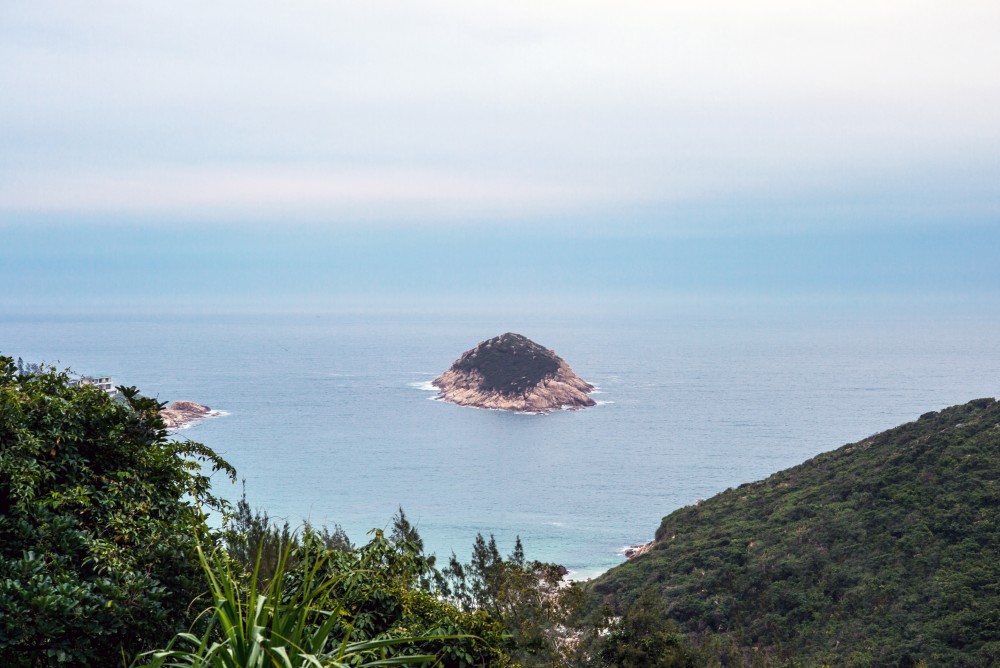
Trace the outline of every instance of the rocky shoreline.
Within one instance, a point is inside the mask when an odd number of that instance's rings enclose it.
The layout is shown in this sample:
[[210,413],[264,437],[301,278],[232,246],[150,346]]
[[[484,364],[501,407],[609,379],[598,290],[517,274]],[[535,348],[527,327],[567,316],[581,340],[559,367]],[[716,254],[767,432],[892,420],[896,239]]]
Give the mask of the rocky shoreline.
[[180,400],[172,402],[168,407],[161,409],[160,414],[166,428],[172,430],[182,429],[206,418],[218,416],[222,413],[207,406],[190,401]]
[[653,548],[655,541],[652,540],[645,543],[637,544],[626,547],[623,553],[628,560],[650,552]]
[[464,353],[451,367],[431,383],[439,390],[438,398],[458,405],[508,411],[542,413],[559,409],[572,409],[593,406],[597,403],[587,395],[596,388],[575,374],[566,362],[549,350],[518,334],[507,333],[482,342],[475,348]]
[[483,378],[481,374],[474,372],[448,370],[434,381],[433,385],[440,389],[439,398],[457,405],[522,412],[545,412],[560,408],[578,408],[594,406],[595,402],[587,394],[595,388],[576,376],[564,363],[553,377],[544,379],[535,388],[515,395],[481,389]]

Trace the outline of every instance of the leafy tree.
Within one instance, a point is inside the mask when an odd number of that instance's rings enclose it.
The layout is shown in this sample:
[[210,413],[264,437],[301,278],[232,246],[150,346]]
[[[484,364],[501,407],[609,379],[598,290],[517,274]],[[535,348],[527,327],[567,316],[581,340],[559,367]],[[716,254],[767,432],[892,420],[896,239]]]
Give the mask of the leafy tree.
[[[233,512],[227,516],[226,526],[222,534],[222,542],[230,559],[236,562],[237,570],[249,575],[256,569],[256,580],[260,586],[266,586],[276,572],[284,551],[288,548],[297,548],[301,546],[298,535],[292,529],[287,520],[279,524],[273,522],[266,511],[259,509],[252,511],[247,500],[244,486],[244,491]],[[307,523],[303,526],[303,532],[318,541],[326,550],[352,550],[353,546],[343,529],[337,524],[332,532],[325,527],[317,530]]]
[[162,405],[130,388],[121,388],[123,401],[112,401],[105,392],[90,386],[69,386],[67,375],[48,367],[31,374],[20,373],[10,358],[0,356],[0,654],[7,666],[104,666],[121,664],[123,657],[154,646],[190,622],[190,602],[204,589],[196,552],[196,535],[207,532],[202,508],[221,510],[225,504],[211,494],[208,469],[234,475],[233,469],[208,448],[192,441],[169,441],[158,413]]
[[443,666],[504,666],[513,664],[507,653],[511,644],[501,621],[484,611],[463,610],[440,597],[434,589],[434,570],[427,557],[409,541],[398,542],[386,537],[381,530],[373,530],[370,542],[355,551],[331,553],[325,565],[327,577],[336,581],[329,595],[341,608],[341,625],[335,628],[335,635],[344,634],[355,642],[382,637],[421,636],[463,636],[457,640],[425,640],[406,651],[439,655]]
[[[344,642],[354,647],[385,641],[375,653],[364,650],[354,658],[358,661],[391,660],[408,661],[415,656],[433,656],[438,665],[459,668],[466,666],[512,666],[507,650],[511,642],[501,623],[483,611],[464,611],[438,596],[436,583],[440,578],[432,564],[432,558],[422,554],[422,539],[400,509],[389,537],[382,530],[372,530],[370,542],[355,549],[338,528],[334,533],[305,526],[299,532],[288,532],[287,526],[270,525],[266,513],[249,514],[243,500],[244,509],[229,522],[250,530],[226,530],[227,561],[238,571],[229,579],[239,583],[237,594],[253,589],[274,601],[276,595],[286,603],[309,600],[314,611],[303,618],[316,656],[333,657]],[[274,548],[278,559],[273,572],[264,576],[265,554]],[[261,557],[253,563],[244,562],[255,540]],[[303,612],[286,610],[290,615]]]
[[505,559],[501,554],[493,535],[487,540],[479,533],[473,544],[471,562],[463,565],[454,554],[442,573],[444,584],[442,593],[464,609],[485,611],[502,622],[511,636],[513,644],[512,655],[525,666],[556,666],[575,665],[581,657],[576,636],[584,632],[577,620],[585,599],[577,586],[566,586],[563,580],[568,571],[560,565],[526,560],[521,540],[517,538],[513,552]]
[[601,637],[597,644],[596,663],[607,668],[694,668],[704,664],[699,662],[674,624],[662,622],[666,611],[661,599],[647,592],[622,617],[612,621],[607,634]]
[[22,358],[18,357],[16,364],[16,370],[19,375],[30,375],[43,373],[46,369],[44,363],[40,363],[24,362]]
[[402,507],[400,506],[397,513],[393,518],[393,526],[390,534],[390,538],[393,542],[400,543],[409,543],[419,552],[423,553],[423,541],[416,528],[408,520]]
[[420,575],[420,587],[428,591],[440,588],[443,584],[443,580],[436,568],[436,554],[426,555],[423,549],[423,541],[416,528],[407,519],[401,505],[393,519],[393,525],[390,535],[390,540],[404,551],[410,551],[414,554],[419,555],[425,562],[426,567]]
[[519,567],[523,567],[525,564],[525,554],[522,542],[519,536],[516,536],[515,547],[509,558],[510,563],[514,566]]
[[[353,666],[412,665],[439,664],[436,656],[406,650],[426,641],[454,642],[465,638],[436,636],[392,637],[354,641],[336,636],[335,631],[345,610],[328,593],[338,580],[323,576],[323,567],[331,551],[317,550],[308,539],[304,547],[292,549],[288,544],[280,554],[273,577],[265,584],[257,582],[258,572],[255,568],[248,587],[232,571],[233,562],[223,551],[207,556],[199,552],[211,592],[208,627],[200,636],[192,633],[178,634],[165,649],[148,652],[140,658],[141,668],[209,668],[305,668]],[[298,552],[295,586],[285,586],[292,551]]]

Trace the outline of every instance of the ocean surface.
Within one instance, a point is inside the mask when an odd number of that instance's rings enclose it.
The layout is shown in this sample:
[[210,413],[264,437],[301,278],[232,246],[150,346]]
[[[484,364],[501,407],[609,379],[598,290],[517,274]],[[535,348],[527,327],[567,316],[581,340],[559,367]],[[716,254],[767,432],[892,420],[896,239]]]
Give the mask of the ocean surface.
[[[495,535],[502,551],[509,552],[519,534],[530,558],[563,563],[578,577],[590,577],[622,561],[623,546],[650,539],[664,514],[734,486],[759,479],[816,455],[947,406],[1000,393],[1000,342],[995,324],[970,317],[965,320],[850,318],[770,319],[743,315],[522,318],[394,315],[114,316],[99,315],[52,317],[0,314],[0,353],[89,373],[104,373],[161,400],[189,399],[227,413],[176,433],[214,448],[237,467],[251,503],[293,523],[340,524],[355,543],[364,542],[368,529],[387,527],[400,505],[417,526],[429,551],[468,559],[476,532]],[[581,377],[598,386],[598,407],[530,416],[459,407],[435,400],[427,384],[469,347],[505,331],[516,331],[559,353]],[[215,491],[236,500],[241,489],[219,476]]]

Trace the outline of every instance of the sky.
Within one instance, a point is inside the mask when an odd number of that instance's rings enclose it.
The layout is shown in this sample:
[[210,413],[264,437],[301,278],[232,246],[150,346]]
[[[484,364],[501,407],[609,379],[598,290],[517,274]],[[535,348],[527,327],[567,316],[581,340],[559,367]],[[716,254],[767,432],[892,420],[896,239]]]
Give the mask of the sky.
[[360,304],[540,296],[538,303],[622,303],[622,297],[757,299],[959,299],[1000,310],[1000,80],[1000,4],[994,1],[700,2],[540,2],[376,1],[194,2],[5,0],[0,6],[0,278],[0,311],[136,310],[154,300],[165,308],[356,308]]

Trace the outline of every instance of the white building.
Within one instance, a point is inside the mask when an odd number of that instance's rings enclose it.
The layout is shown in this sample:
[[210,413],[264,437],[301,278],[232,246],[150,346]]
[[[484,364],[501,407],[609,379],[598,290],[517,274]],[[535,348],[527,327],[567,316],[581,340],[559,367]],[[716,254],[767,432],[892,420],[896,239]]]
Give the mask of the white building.
[[110,395],[116,395],[118,392],[110,375],[100,374],[84,375],[77,380],[70,382],[74,385],[92,385],[106,392]]

